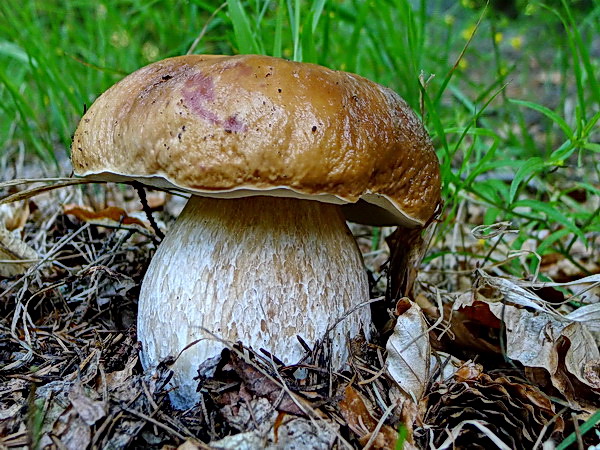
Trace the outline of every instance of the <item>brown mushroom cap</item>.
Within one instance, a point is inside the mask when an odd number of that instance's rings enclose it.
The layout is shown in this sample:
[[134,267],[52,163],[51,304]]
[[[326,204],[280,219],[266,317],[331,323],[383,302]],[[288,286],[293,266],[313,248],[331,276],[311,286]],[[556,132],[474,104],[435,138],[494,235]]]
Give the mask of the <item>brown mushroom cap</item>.
[[344,211],[350,220],[373,224],[422,225],[432,217],[440,198],[439,163],[423,125],[404,101],[393,91],[359,76],[314,65],[255,55],[225,56],[190,55],[166,59],[137,70],[101,95],[86,113],[74,135],[72,161],[76,175],[111,181],[139,181],[156,187],[180,189],[197,195],[231,198],[253,195],[270,195],[310,199],[345,205]]

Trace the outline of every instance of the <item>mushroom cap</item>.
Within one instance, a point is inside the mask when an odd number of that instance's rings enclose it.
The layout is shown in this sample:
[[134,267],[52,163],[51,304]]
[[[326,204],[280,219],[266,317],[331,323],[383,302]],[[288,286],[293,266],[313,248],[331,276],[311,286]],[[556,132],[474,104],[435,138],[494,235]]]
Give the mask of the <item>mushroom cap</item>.
[[422,124],[403,99],[391,90],[354,74],[332,70],[316,65],[257,55],[222,56],[208,55],[190,55],[166,59],[146,66],[129,75],[101,95],[83,117],[74,135],[71,156],[75,174],[97,180],[124,182],[137,181],[159,188],[169,188],[209,197],[237,198],[253,195],[269,195],[317,200],[342,205],[347,218],[360,223],[387,225],[422,226],[432,217],[440,200],[439,163],[429,138]]

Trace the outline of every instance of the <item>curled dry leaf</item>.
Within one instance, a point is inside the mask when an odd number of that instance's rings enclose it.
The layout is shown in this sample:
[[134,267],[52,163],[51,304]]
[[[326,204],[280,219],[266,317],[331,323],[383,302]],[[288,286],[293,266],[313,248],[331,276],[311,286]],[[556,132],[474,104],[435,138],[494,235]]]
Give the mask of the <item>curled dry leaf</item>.
[[39,258],[37,253],[28,245],[18,237],[0,225],[0,277],[10,277],[20,275],[26,272],[28,268],[32,266]]
[[148,224],[126,212],[124,209],[118,207],[112,206],[96,211],[90,207],[72,204],[67,204],[63,206],[64,214],[75,216],[79,220],[97,225],[106,226],[138,226],[146,229],[150,228]]
[[[217,441],[212,441],[209,447],[221,450],[253,449],[256,448],[266,448],[266,438],[253,431],[248,432],[243,432],[231,435]],[[192,450],[192,447],[188,447],[189,450]]]
[[[506,334],[506,353],[508,357],[521,363],[527,368],[541,368],[547,371],[553,386],[559,390],[567,399],[580,408],[592,408],[599,403],[598,396],[600,389],[600,354],[594,338],[586,325],[590,316],[595,317],[595,307],[582,313],[574,315],[578,320],[562,315],[548,307],[543,301],[533,293],[505,279],[501,281],[492,280],[493,295],[490,295],[490,284],[478,285],[471,296],[461,296],[453,307],[464,313],[475,307],[487,309],[493,316],[503,323]],[[523,305],[532,308],[535,304],[534,310],[522,308]],[[527,292],[522,298],[518,295],[522,292]],[[569,378],[575,378],[576,383],[569,381]],[[502,294],[499,301],[497,293]],[[496,297],[491,301],[488,296]],[[486,276],[486,281],[493,277]]]
[[338,437],[337,428],[331,422],[324,420],[313,420],[287,415],[278,429],[277,434],[277,440],[273,440],[269,448],[274,449],[292,448],[301,449],[327,449],[332,448]]
[[418,269],[425,254],[430,241],[436,228],[435,221],[427,226],[424,230],[420,228],[408,229],[399,226],[386,240],[390,249],[390,286],[392,298],[397,298],[404,295],[408,295],[412,294],[413,286],[417,276]]
[[437,380],[442,381],[451,378],[458,370],[462,366],[463,362],[449,353],[438,351],[433,351],[430,360],[430,372],[436,381]]
[[594,303],[596,304],[586,305],[581,307],[566,315],[565,318],[578,322],[583,322],[590,331],[600,332],[600,303]]
[[398,300],[396,308],[397,322],[392,335],[389,339],[386,347],[388,354],[385,367],[388,374],[410,398],[414,403],[418,403],[424,393],[429,377],[429,369],[431,354],[428,332],[428,326],[424,318],[420,306],[406,298]]
[[199,441],[192,439],[188,438],[181,444],[177,447],[177,450],[199,450],[207,448],[207,446]]
[[595,390],[600,390],[600,384],[596,378],[590,377],[583,369],[600,361],[600,354],[593,337],[587,328],[582,323],[561,321],[547,315],[538,315],[526,310],[509,305],[495,304],[489,304],[492,313],[503,320],[506,328],[507,340],[507,356],[512,359],[517,360],[526,366],[544,368],[553,376],[557,372],[559,361],[563,356],[559,354],[559,343],[565,339],[569,344],[564,357],[564,362],[568,371],[580,381]]

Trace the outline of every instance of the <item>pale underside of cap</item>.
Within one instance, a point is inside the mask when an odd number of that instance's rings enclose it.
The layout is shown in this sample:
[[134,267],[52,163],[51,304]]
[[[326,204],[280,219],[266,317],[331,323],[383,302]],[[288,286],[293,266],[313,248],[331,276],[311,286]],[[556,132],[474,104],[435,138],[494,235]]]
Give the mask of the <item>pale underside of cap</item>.
[[163,60],[145,67],[128,76],[100,96],[84,116],[74,136],[72,158],[75,174],[98,180],[126,182],[137,181],[156,187],[175,189],[202,196],[232,198],[254,195],[268,195],[316,200],[342,205],[348,219],[369,224],[416,226],[423,225],[432,217],[439,202],[440,181],[438,160],[422,124],[402,99],[391,90],[353,74],[330,70],[320,66],[255,55],[225,56],[190,55]]

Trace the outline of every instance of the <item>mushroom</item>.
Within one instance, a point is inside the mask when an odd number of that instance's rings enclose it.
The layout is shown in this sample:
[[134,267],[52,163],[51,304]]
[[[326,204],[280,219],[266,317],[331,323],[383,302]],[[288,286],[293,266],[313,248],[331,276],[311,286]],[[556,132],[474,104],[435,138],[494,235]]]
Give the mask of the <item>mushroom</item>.
[[192,406],[198,398],[194,379],[202,362],[219,355],[226,342],[240,341],[256,350],[263,348],[289,365],[298,362],[306,353],[297,336],[310,345],[329,337],[332,367],[341,368],[349,355],[348,342],[363,330],[368,337],[370,324],[369,289],[361,255],[344,219],[361,223],[421,227],[432,217],[440,196],[439,163],[423,125],[397,93],[359,76],[314,65],[255,55],[223,56],[190,55],[165,59],[135,71],[101,95],[83,117],[75,133],[72,148],[72,163],[76,175],[97,180],[120,182],[136,181],[152,187],[174,189],[191,194],[189,201],[153,257],[142,284],[139,301],[138,337],[142,344],[141,359],[144,368],[153,367],[168,356],[175,356],[172,401],[177,408]]

